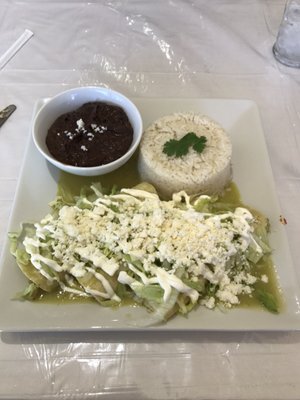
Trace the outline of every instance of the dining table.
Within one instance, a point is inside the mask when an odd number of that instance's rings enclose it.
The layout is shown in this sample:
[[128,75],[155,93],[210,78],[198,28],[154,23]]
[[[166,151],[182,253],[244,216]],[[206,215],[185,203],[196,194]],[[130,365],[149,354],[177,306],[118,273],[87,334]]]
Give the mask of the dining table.
[[[0,251],[5,252],[10,224],[15,208],[14,199],[23,178],[24,159],[28,156],[28,144],[31,140],[31,129],[37,102],[52,97],[65,90],[83,86],[100,86],[121,92],[135,102],[166,103],[174,101],[178,105],[203,99],[207,101],[249,101],[257,108],[268,160],[271,167],[274,193],[280,209],[278,220],[287,240],[293,274],[292,289],[295,293],[294,325],[290,327],[280,323],[265,330],[253,322],[253,329],[243,329],[215,324],[213,329],[201,329],[201,317],[196,329],[131,329],[101,329],[101,321],[96,329],[81,329],[82,324],[78,320],[78,329],[23,329],[3,329],[2,317],[11,311],[0,308],[0,399],[185,399],[206,400],[228,399],[295,400],[300,398],[300,256],[300,69],[286,66],[276,60],[272,52],[285,7],[285,0],[122,0],[0,0],[0,111],[12,103],[17,107],[0,129]],[[233,179],[237,168],[242,168],[255,198],[255,177],[252,172],[256,160],[252,152],[253,165],[233,165]],[[41,192],[45,190],[33,175],[22,192]],[[260,154],[257,143],[251,144],[251,150]],[[7,266],[2,262],[0,273],[0,292],[2,272]],[[27,318],[20,313],[17,318]]]

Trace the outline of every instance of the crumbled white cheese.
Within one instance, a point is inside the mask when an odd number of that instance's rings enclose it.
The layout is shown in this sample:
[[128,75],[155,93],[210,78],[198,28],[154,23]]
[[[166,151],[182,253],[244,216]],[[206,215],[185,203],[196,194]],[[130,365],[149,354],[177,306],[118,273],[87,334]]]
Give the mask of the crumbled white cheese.
[[95,135],[93,133],[89,132],[88,131],[87,136],[89,141],[92,141],[93,140]]
[[94,132],[99,133],[103,133],[108,130],[107,126],[101,125],[97,126],[96,124],[91,124],[91,128],[92,128]]
[[[108,280],[95,269],[102,270],[110,276],[116,275],[119,282],[130,285],[159,284],[164,291],[164,300],[168,302],[173,288],[188,296],[194,304],[198,299],[199,293],[183,282],[180,277],[183,269],[191,281],[197,282],[200,278],[219,288],[214,295],[202,301],[206,307],[213,308],[218,301],[229,307],[239,303],[239,294],[251,294],[256,278],[247,272],[228,270],[228,262],[236,255],[244,252],[253,241],[251,222],[253,218],[250,212],[243,208],[238,208],[233,212],[226,212],[222,214],[199,213],[192,206],[188,197],[184,192],[174,196],[172,201],[161,201],[156,194],[136,189],[123,189],[120,194],[109,196],[101,195],[94,203],[88,202],[89,207],[82,209],[75,206],[65,206],[61,208],[57,219],[47,215],[43,224],[37,224],[37,243],[28,240],[25,245],[34,257],[34,266],[40,270],[42,261],[55,271],[69,271],[76,277],[82,277],[88,271],[103,284],[105,292],[99,294],[95,288],[89,286],[88,293],[119,301]],[[50,262],[35,256],[39,242],[49,233],[53,239],[53,253],[60,261],[60,265],[56,262]],[[124,254],[130,259],[125,263],[136,279],[128,275],[121,267],[124,263]],[[183,198],[186,208],[179,206]],[[137,269],[136,262],[142,267]],[[164,268],[165,262],[170,267]]]
[[207,299],[202,300],[201,303],[203,305],[210,309],[213,309],[215,306],[215,298],[211,296]]
[[81,119],[77,120],[76,122],[78,129],[83,129],[85,126],[85,124],[83,120]]
[[66,136],[71,140],[73,140],[73,139],[75,135],[76,134],[67,131],[66,133],[65,131]]
[[267,275],[263,274],[261,277],[261,281],[265,283],[268,283],[269,280]]

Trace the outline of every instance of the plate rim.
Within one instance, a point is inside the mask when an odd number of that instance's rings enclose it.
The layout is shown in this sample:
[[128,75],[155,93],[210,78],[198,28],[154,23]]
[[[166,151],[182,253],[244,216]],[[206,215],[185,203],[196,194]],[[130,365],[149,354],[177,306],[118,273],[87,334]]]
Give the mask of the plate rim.
[[[143,328],[144,327],[89,327],[79,328],[66,327],[26,328],[22,327],[16,328],[11,327],[11,329],[7,326],[3,328],[0,316],[0,331],[5,332],[27,332],[64,331],[114,331],[134,332],[141,331],[151,331],[155,332],[168,331],[181,331],[179,332],[199,331],[203,332],[207,331],[242,332],[257,331],[261,332],[288,331],[295,331],[300,330],[300,318],[298,309],[294,323],[289,326],[285,325],[277,328],[258,327],[248,328],[228,328],[224,327],[221,329],[217,327],[173,327],[167,323],[163,325]],[[153,101],[157,102],[162,101],[194,101],[209,102],[213,103],[218,102],[223,102],[241,104],[247,105],[252,107],[257,115],[258,119],[257,121],[260,125],[267,157],[267,163],[269,167],[272,178],[271,184],[276,195],[274,177],[265,140],[264,131],[262,127],[258,106],[253,100],[247,99],[211,98],[200,98],[192,97],[176,98],[166,97],[162,98],[150,97],[132,97],[133,103],[149,102]],[[32,144],[31,130],[33,119],[38,110],[49,98],[40,98],[35,102],[32,117],[30,124],[30,133],[27,142],[16,187],[14,199],[12,203],[11,210],[7,226],[8,231],[11,229],[16,211],[16,206],[21,194],[22,185],[22,181],[26,173],[26,164],[30,155],[30,151]],[[3,264],[9,245],[7,235],[4,243],[0,260],[0,283],[1,285],[4,266]],[[286,233],[285,233],[287,249],[289,255],[293,270],[295,272],[293,261],[291,257],[289,246]],[[280,210],[280,208],[277,196],[274,200]]]

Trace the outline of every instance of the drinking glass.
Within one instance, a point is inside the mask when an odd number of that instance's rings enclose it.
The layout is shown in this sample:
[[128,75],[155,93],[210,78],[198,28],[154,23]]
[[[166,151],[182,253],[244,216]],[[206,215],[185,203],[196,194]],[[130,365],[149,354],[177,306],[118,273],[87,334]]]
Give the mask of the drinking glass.
[[282,20],[279,29],[276,41],[273,47],[273,52],[276,59],[283,64],[291,67],[295,67],[300,68],[300,0],[288,0],[286,4]]

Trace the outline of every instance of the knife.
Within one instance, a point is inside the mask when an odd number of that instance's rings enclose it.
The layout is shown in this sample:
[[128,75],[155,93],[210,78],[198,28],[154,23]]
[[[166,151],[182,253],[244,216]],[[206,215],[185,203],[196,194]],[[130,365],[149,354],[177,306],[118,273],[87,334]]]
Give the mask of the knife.
[[6,108],[1,111],[0,112],[0,127],[2,126],[14,111],[15,111],[17,107],[13,104],[6,107]]

